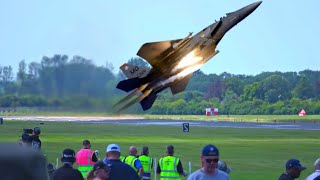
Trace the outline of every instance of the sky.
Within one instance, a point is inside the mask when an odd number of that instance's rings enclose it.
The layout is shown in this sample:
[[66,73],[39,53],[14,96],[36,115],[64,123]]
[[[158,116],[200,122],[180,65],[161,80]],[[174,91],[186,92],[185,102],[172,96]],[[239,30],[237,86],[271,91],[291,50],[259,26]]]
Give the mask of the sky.
[[[248,0],[163,0],[159,1],[141,0],[121,0],[117,1],[103,0],[86,1],[82,0],[57,0],[53,1],[35,0],[24,1],[16,0],[0,1],[0,66],[11,65],[17,71],[19,62],[24,59],[27,63],[34,62],[40,62],[43,56],[51,57],[55,54],[63,54],[68,55],[70,60],[76,54],[91,60],[98,66],[106,65],[106,62],[112,63],[116,70],[131,58],[135,57],[139,49],[144,43],[184,38],[191,32],[195,34],[211,24],[227,13],[237,10],[256,1]],[[207,74],[226,72],[236,74],[256,75],[262,72],[279,71],[283,72],[294,71],[298,72],[306,69],[315,70],[320,70],[320,60],[319,56],[320,48],[320,0],[295,1],[289,0],[265,0],[255,11],[226,34],[217,47],[220,52],[200,69]]]

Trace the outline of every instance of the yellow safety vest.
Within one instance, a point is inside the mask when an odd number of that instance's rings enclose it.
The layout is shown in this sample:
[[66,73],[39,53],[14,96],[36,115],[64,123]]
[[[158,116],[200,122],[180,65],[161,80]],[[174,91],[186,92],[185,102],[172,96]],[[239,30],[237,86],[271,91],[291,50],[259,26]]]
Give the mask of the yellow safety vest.
[[152,163],[152,158],[148,156],[144,155],[140,155],[138,159],[139,159],[143,167],[144,172],[142,178],[143,179],[151,179],[151,175]]
[[137,172],[138,172],[138,169],[134,166],[134,162],[138,159],[134,156],[130,155],[125,158],[125,163],[129,165]]
[[163,180],[169,180],[173,179],[177,180],[181,180],[181,178],[177,170],[177,166],[179,162],[179,158],[178,158],[171,156],[167,156],[162,158],[159,160],[160,170],[161,168],[160,179]]
[[121,162],[124,162],[125,156],[120,156],[119,158]]

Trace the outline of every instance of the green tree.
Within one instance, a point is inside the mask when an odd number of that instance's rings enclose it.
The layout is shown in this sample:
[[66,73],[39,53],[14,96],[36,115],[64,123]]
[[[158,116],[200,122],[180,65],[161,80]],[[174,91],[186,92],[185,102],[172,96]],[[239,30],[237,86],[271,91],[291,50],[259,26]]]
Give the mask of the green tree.
[[130,64],[142,67],[150,67],[149,63],[143,59],[139,57],[134,57],[128,60],[128,64]]
[[292,92],[293,96],[299,98],[304,99],[308,99],[313,97],[314,96],[313,89],[311,83],[306,77],[302,76],[301,76],[298,81],[295,87]]
[[264,99],[265,101],[273,103],[279,101],[277,100],[282,100],[289,99],[290,95],[289,83],[287,79],[286,79],[282,76],[278,75],[274,74],[276,75],[272,75],[261,81],[262,83],[262,88],[264,96]]
[[253,100],[253,98],[263,99],[263,93],[261,85],[261,82],[256,82],[252,84],[250,84],[245,86],[243,90],[243,94],[240,96],[243,102],[244,101],[249,101]]

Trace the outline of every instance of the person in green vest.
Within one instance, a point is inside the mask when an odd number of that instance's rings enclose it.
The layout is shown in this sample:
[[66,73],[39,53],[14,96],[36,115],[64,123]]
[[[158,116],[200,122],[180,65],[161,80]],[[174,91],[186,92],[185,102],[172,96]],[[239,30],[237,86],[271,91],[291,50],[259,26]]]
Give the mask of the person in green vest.
[[132,167],[140,176],[141,178],[143,174],[143,168],[140,161],[137,157],[137,148],[135,146],[131,146],[129,149],[129,155],[126,157],[125,158],[123,162],[124,162]]
[[126,157],[127,156],[122,156],[122,154],[119,158],[121,162],[124,162],[124,160]]
[[160,180],[181,180],[181,175],[186,176],[188,175],[186,174],[188,173],[184,172],[180,159],[174,156],[174,147],[173,145],[169,145],[168,144],[167,149],[166,153],[168,155],[164,157],[159,160],[157,168],[157,174],[160,174]]
[[144,146],[142,149],[141,154],[138,158],[140,161],[142,165],[143,169],[144,172],[142,176],[142,180],[150,180],[151,178],[151,172],[153,165],[153,160],[150,156],[149,158],[149,150],[147,146]]

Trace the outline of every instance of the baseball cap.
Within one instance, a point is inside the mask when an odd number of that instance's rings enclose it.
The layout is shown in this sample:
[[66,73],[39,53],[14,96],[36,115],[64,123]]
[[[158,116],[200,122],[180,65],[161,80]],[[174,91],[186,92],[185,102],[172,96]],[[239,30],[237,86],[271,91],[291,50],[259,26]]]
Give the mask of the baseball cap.
[[93,169],[94,171],[100,169],[106,169],[104,170],[109,171],[109,167],[106,165],[108,164],[106,164],[102,161],[98,161],[94,164]]
[[223,171],[228,174],[232,171],[231,170],[227,165],[225,161],[219,160],[218,163],[218,167],[217,168],[222,171]]
[[219,151],[214,145],[210,144],[209,144],[205,146],[204,146],[202,150],[202,156],[219,156]]
[[290,169],[290,168],[294,167],[302,171],[302,170],[307,169],[301,165],[299,160],[295,159],[289,159],[286,164],[286,169]]
[[106,152],[112,152],[110,151],[120,152],[120,146],[116,144],[109,144],[106,149]]
[[64,162],[75,162],[75,151],[71,149],[64,149],[62,154],[61,161]]

